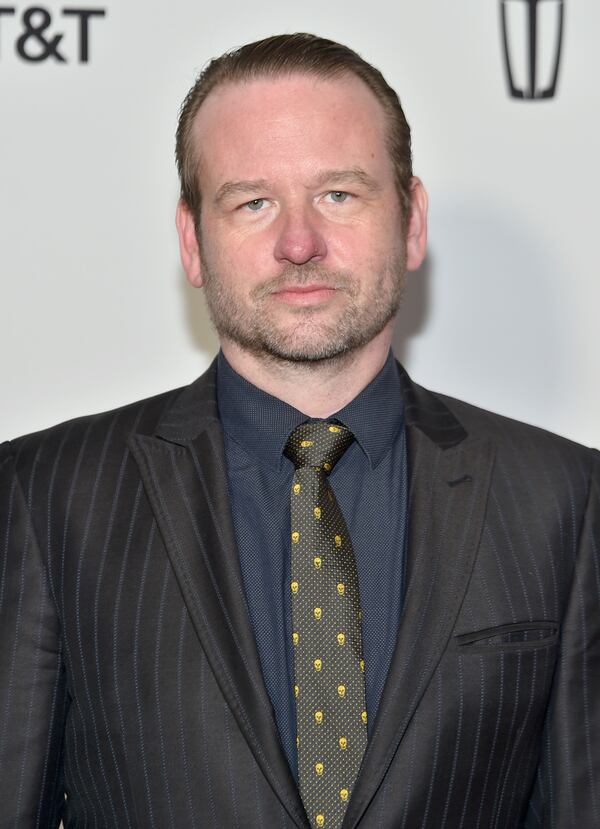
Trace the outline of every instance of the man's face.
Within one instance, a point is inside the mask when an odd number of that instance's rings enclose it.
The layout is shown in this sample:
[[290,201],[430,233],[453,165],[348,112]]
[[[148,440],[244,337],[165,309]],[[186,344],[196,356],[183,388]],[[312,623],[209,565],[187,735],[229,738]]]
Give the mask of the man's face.
[[392,163],[385,143],[386,125],[382,108],[368,88],[354,75],[325,81],[301,74],[223,86],[210,94],[198,112],[194,133],[199,160],[202,203],[198,241],[193,233],[193,219],[182,205],[178,217],[184,265],[191,283],[204,286],[210,314],[224,344],[230,341],[255,354],[288,361],[312,361],[331,358],[365,345],[390,325],[400,303],[405,269],[419,266],[409,242],[406,246]]

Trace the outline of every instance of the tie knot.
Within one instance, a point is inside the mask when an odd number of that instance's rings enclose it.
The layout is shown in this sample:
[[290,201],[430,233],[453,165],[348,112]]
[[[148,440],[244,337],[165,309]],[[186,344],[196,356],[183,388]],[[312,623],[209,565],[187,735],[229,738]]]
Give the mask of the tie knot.
[[307,467],[321,468],[328,475],[337,462],[354,440],[354,434],[342,424],[324,421],[319,422],[307,422],[300,425],[293,430],[288,439],[284,453],[294,464],[296,468]]

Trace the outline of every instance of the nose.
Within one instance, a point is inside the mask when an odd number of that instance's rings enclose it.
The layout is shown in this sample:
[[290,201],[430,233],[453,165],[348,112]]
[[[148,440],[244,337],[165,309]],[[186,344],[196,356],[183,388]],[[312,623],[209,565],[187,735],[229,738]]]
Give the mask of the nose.
[[274,256],[279,262],[290,262],[297,265],[304,264],[312,260],[320,261],[326,256],[327,248],[325,239],[319,225],[319,217],[314,215],[306,208],[289,209],[281,218],[281,224],[275,246]]

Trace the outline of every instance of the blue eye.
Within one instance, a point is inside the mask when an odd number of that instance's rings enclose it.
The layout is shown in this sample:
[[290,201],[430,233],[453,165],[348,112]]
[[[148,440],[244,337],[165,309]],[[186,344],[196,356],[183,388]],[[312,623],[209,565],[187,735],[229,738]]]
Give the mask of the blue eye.
[[258,198],[250,201],[243,206],[247,207],[251,211],[257,212],[263,207],[265,200],[262,198]]
[[344,191],[331,191],[329,195],[330,195],[332,200],[336,203],[341,203],[345,202],[349,197],[351,195]]

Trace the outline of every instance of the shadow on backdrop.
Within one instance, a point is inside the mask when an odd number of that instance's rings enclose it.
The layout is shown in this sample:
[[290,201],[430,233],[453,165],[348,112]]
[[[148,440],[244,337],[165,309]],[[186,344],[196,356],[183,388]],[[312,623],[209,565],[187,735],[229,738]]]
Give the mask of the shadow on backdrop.
[[518,205],[499,198],[491,202],[438,195],[431,215],[430,252],[421,270],[408,275],[408,285],[394,334],[394,348],[398,357],[417,382],[491,410],[562,432],[577,413],[567,410],[574,404],[569,393],[577,347],[572,334],[577,328],[575,291],[585,288],[584,274],[572,274],[563,259],[560,243],[542,223],[533,224]]
[[431,287],[434,269],[434,256],[429,251],[424,261],[419,269],[406,275],[406,283],[401,307],[395,322],[392,344],[393,351],[399,362],[405,365],[409,362],[411,341],[425,329],[429,318]]

